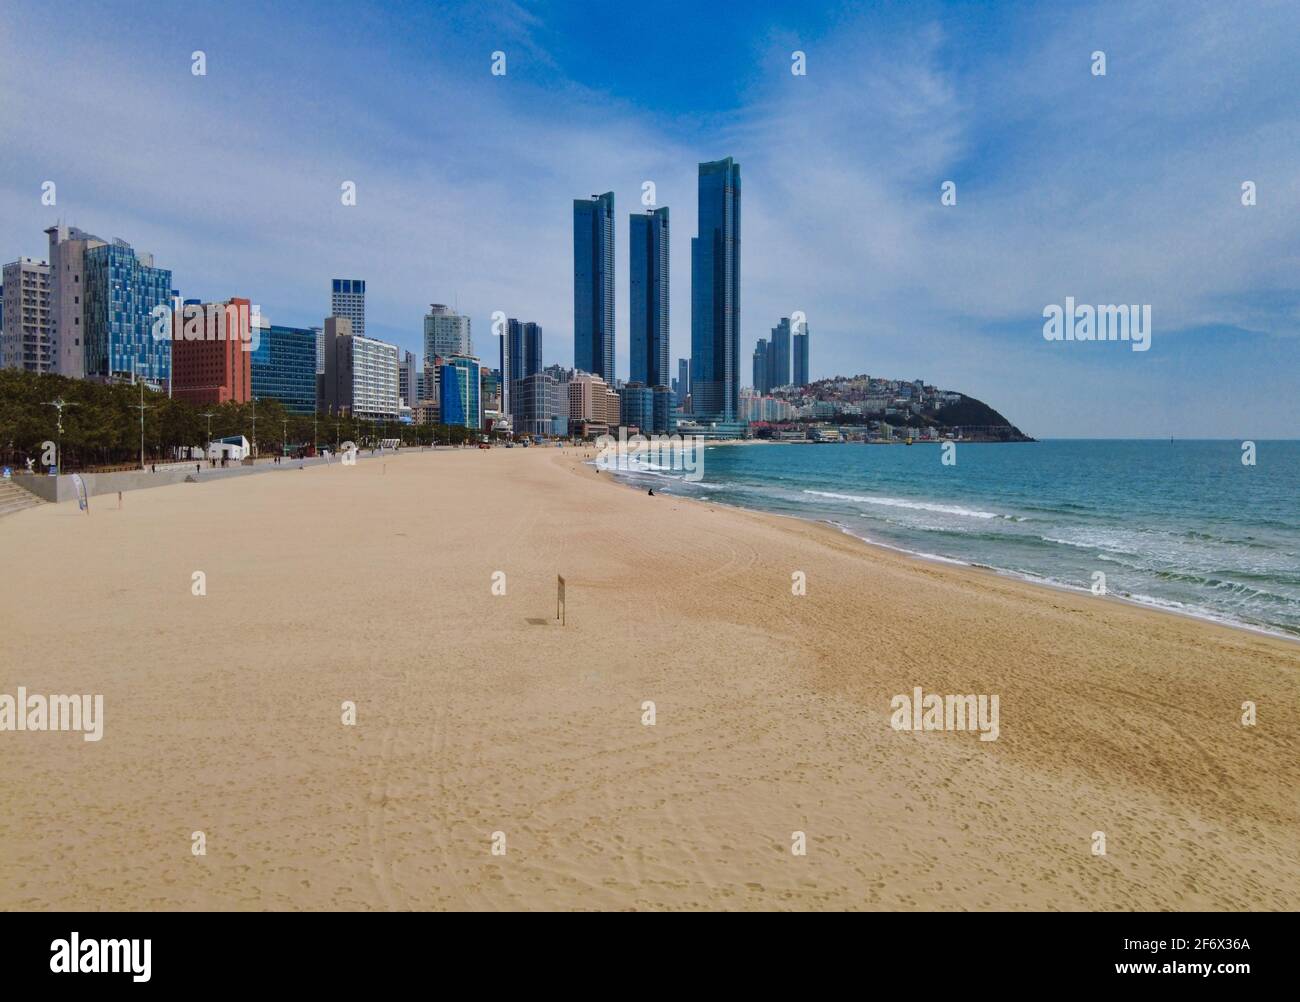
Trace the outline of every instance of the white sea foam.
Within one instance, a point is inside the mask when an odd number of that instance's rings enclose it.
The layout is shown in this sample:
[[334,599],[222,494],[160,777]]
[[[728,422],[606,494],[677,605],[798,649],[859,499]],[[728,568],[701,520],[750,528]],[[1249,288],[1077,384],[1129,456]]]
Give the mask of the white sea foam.
[[985,519],[1001,518],[998,513],[969,509],[958,506],[906,500],[889,497],[871,497],[810,490],[806,490],[802,493],[838,500],[946,514]]

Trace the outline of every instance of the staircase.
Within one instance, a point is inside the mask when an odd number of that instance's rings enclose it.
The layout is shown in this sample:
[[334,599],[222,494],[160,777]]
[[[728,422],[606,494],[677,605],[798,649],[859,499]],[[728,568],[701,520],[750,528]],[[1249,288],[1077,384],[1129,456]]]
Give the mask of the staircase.
[[39,497],[19,486],[9,479],[0,479],[0,517],[43,503]]

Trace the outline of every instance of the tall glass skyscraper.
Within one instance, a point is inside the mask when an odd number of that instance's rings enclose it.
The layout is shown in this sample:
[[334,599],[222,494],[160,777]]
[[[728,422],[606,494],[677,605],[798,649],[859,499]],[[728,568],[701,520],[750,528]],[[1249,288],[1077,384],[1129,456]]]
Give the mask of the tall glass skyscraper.
[[692,239],[692,316],[691,391],[693,412],[697,419],[724,422],[737,422],[739,411],[739,364],[741,205],[740,165],[729,157],[723,160],[698,164],[698,236]]
[[757,341],[752,361],[752,378],[754,391],[762,396],[770,392],[771,386],[769,381],[770,375],[770,361],[771,351],[768,341],[761,338]]
[[791,328],[790,319],[783,317],[776,326],[771,329],[768,358],[768,390],[791,383]]
[[507,320],[507,328],[501,344],[502,411],[514,417],[516,409],[514,402],[515,384],[542,371],[542,326],[532,322],[523,322],[512,318]]
[[669,365],[669,208],[664,206],[642,213],[633,213],[630,218],[629,261],[630,338],[631,350],[629,382],[641,382],[648,387],[670,385]]
[[532,322],[522,322],[516,319],[508,319],[507,324],[507,350],[502,369],[503,377],[513,381],[520,380],[540,372],[542,368],[542,326]]
[[799,325],[801,330],[793,334],[793,385],[801,387],[808,385],[809,381],[809,339],[806,321]]
[[443,304],[431,304],[429,312],[424,318],[423,326],[424,338],[424,366],[427,371],[434,369],[438,358],[447,358],[457,354],[471,356],[473,350],[470,317],[458,314],[455,310]]
[[600,376],[611,385],[614,379],[615,323],[614,276],[614,192],[574,200],[574,364],[577,369]]
[[290,413],[310,414],[316,411],[316,334],[315,329],[265,325],[260,328],[256,346],[251,353],[251,383],[253,396],[258,399],[271,398],[279,400]]
[[171,370],[171,339],[153,337],[154,310],[161,305],[169,315],[172,309],[171,270],[154,267],[152,255],[138,254],[124,241],[116,240],[111,244],[88,247],[84,253],[84,326],[85,376],[111,380],[137,377],[161,387],[167,384]]

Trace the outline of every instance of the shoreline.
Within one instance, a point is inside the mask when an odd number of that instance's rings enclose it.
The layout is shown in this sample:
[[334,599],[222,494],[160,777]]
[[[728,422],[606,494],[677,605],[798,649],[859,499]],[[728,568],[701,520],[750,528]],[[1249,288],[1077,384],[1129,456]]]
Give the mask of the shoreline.
[[[1125,606],[1173,616],[1178,618],[1268,637],[1300,645],[1300,636],[1224,617],[1200,614],[1109,592],[1102,596],[1093,596],[1088,588],[1031,576],[991,565],[974,563],[956,558],[922,552],[862,537],[837,522],[719,501],[700,499],[677,493],[663,495],[699,504],[715,504],[720,507],[826,527],[849,537],[872,549],[883,550],[925,563],[964,568],[1032,586],[1105,601],[1117,602]],[[623,477],[615,476],[616,481],[636,491],[638,487]]]
[[[104,697],[102,741],[64,733],[0,733],[0,908],[93,910],[432,909],[1294,910],[1300,903],[1294,832],[1300,821],[1300,658],[1291,642],[894,553],[817,522],[630,490],[585,463],[587,449],[416,452],[382,464],[316,466],[290,477],[245,477],[138,492],[123,509],[37,506],[0,521],[0,545],[19,572],[0,579],[11,641],[0,655],[0,692],[93,693]],[[1000,735],[901,732],[890,726],[891,699],[921,689],[1000,697]],[[556,623],[556,574],[567,579],[566,626]],[[791,855],[791,832],[807,833],[808,856]],[[356,726],[340,723],[341,701],[356,703]],[[1244,700],[1259,705],[1257,725],[1240,722]],[[192,832],[205,832],[207,856],[190,854]],[[509,837],[507,856],[489,851],[495,832]],[[1095,831],[1107,832],[1107,855],[1090,851]],[[206,572],[206,594],[191,593],[194,571]]]
[[[868,547],[887,551],[925,562],[965,568],[1033,586],[1097,599],[1115,601],[1127,606],[1272,638],[1300,645],[1300,635],[1289,633],[1278,627],[1253,624],[1208,610],[1202,613],[1174,607],[1152,597],[1148,600],[1109,592],[1102,596],[1096,596],[1085,586],[1047,579],[995,566],[916,550],[864,537],[832,519],[811,517],[710,499],[705,501],[672,490],[667,496],[697,503],[713,504],[734,510],[786,518],[805,523],[823,525],[858,541]],[[606,470],[616,480],[635,491],[638,485],[632,482],[628,471]],[[770,442],[762,444],[782,445],[815,443]],[[707,443],[707,448],[724,443]],[[750,444],[745,441],[728,444]]]

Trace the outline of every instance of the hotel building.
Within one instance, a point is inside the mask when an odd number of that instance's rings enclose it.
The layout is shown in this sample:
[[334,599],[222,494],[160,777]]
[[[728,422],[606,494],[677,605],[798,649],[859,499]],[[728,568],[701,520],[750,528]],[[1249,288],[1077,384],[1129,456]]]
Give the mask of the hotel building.
[[603,433],[619,425],[621,418],[622,401],[620,395],[609,386],[600,376],[578,371],[566,385],[569,405],[569,420],[571,431],[582,437]]

